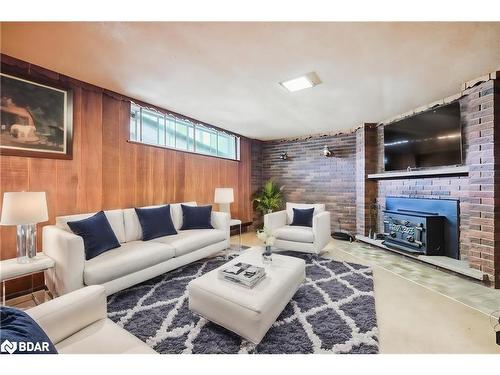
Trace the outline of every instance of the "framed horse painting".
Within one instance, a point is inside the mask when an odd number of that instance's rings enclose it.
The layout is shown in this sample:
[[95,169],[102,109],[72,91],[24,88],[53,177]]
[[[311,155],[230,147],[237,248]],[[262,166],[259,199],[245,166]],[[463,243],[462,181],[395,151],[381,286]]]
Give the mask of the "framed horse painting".
[[72,90],[68,88],[58,87],[8,74],[1,72],[0,77],[0,154],[7,155],[49,158],[72,159],[72,124],[73,120],[72,101]]

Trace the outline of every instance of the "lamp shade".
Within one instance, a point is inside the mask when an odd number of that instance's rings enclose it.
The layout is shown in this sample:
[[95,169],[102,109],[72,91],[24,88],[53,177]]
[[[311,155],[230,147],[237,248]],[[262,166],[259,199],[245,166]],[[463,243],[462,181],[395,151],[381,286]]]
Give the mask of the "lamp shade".
[[48,212],[45,192],[4,192],[0,224],[3,225],[18,225],[33,224],[46,221],[48,220]]
[[215,189],[215,193],[214,202],[217,203],[230,203],[234,202],[234,199],[233,188],[217,188]]

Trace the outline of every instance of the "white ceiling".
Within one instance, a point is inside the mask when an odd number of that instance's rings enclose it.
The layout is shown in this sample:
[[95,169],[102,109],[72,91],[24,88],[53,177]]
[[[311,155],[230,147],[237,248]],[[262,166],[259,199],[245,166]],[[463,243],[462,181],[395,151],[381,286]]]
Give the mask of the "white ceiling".
[[[346,130],[364,122],[377,122],[441,98],[457,93],[462,82],[493,71],[500,66],[500,23],[169,23],[2,23],[1,52],[99,86],[172,110],[252,138],[271,139]],[[277,83],[312,71],[316,71],[323,83],[315,88],[293,93],[287,92]]]

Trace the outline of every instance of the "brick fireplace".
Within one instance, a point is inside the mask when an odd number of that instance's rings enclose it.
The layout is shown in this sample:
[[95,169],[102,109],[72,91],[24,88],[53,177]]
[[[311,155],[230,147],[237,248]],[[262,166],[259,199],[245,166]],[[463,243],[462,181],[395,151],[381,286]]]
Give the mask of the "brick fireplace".
[[[500,288],[500,224],[498,217],[498,209],[495,204],[499,201],[500,193],[497,176],[499,168],[496,158],[500,157],[500,136],[498,132],[499,120],[499,80],[489,79],[463,91],[460,98],[464,159],[464,163],[470,171],[461,175],[448,175],[405,178],[377,179],[367,179],[368,174],[383,172],[383,124],[376,127],[371,126],[358,129],[358,142],[375,153],[377,162],[365,168],[364,174],[358,171],[357,184],[364,183],[368,188],[357,192],[358,198],[370,202],[376,202],[378,209],[378,225],[377,230],[381,233],[383,226],[381,208],[385,208],[385,198],[390,196],[443,199],[457,199],[460,203],[460,258],[467,261],[470,266],[487,274],[490,282]],[[367,203],[358,209],[357,219],[362,221],[364,213],[360,210],[367,207]],[[358,233],[367,235],[367,229],[359,226]]]
[[[494,74],[467,84],[457,95],[411,112],[398,118],[424,110],[448,100],[460,100],[464,164],[466,171],[426,176],[383,178],[369,178],[369,174],[379,174],[383,172],[383,125],[389,121],[380,124],[366,123],[349,133],[312,136],[305,138],[261,142],[255,141],[252,147],[253,161],[252,184],[255,189],[266,179],[272,178],[285,186],[285,199],[291,201],[324,202],[332,214],[332,230],[338,230],[338,219],[346,231],[367,236],[371,227],[377,232],[383,232],[383,211],[388,196],[401,197],[443,199],[455,199],[459,201],[459,257],[473,268],[481,271],[487,275],[490,284],[500,289],[500,187],[499,183],[500,159],[500,82]],[[327,144],[334,153],[332,158],[321,157],[321,148]],[[286,152],[291,157],[286,161],[279,161],[280,152]]]

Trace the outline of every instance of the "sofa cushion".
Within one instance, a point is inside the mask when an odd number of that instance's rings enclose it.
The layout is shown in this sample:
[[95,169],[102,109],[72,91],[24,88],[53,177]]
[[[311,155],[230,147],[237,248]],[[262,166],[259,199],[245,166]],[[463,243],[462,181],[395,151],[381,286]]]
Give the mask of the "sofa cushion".
[[111,250],[85,262],[84,271],[84,283],[87,285],[101,284],[157,264],[172,258],[175,254],[174,248],[164,243],[149,241],[133,241],[122,244],[120,248]]
[[288,225],[277,229],[272,232],[277,239],[297,242],[308,243],[314,243],[314,236],[313,231],[311,227],[299,226],[292,226]]
[[[115,235],[120,243],[125,242],[125,232],[123,210],[118,209],[114,210],[103,211]],[[63,216],[56,217],[56,226],[67,231],[71,232],[71,230],[67,224],[68,221],[77,221],[85,219],[90,217],[96,214],[95,212],[93,213],[80,214]]]
[[176,230],[180,230],[182,226],[183,222],[183,215],[181,206],[183,205],[188,206],[192,206],[196,207],[197,203],[193,201],[194,202],[189,202],[177,203],[171,204],[171,213],[173,222],[176,229]]
[[145,241],[164,236],[173,235],[178,234],[173,225],[170,210],[170,205],[161,206],[161,207],[145,209],[146,208],[136,208],[135,210],[141,226],[142,232],[142,240]]
[[105,252],[121,246],[109,223],[103,211],[101,211],[90,217],[77,221],[68,221],[67,224],[73,232],[83,238],[86,260],[89,260]]
[[226,240],[226,232],[222,230],[210,229],[192,229],[194,230],[179,231],[177,235],[163,237],[153,240],[171,245],[175,250],[175,256],[178,257],[191,252],[216,243]]
[[315,204],[295,203],[287,202],[286,204],[287,222],[288,224],[292,223],[293,219],[293,208],[304,209],[313,208],[314,206],[314,216],[324,211],[325,211],[325,204]]
[[[134,208],[123,209],[124,231],[125,242],[141,240],[142,238],[142,229],[138,217]],[[174,204],[170,204],[170,211],[173,223],[176,230],[179,230],[182,225],[182,216],[181,203],[176,203]],[[187,202],[183,204],[191,206],[196,206],[196,202]],[[139,207],[142,208],[155,208],[163,206],[161,205],[156,205],[152,206]]]
[[[57,351],[50,339],[40,326],[24,311],[15,308],[0,306],[0,341],[2,344],[2,352],[5,344],[5,351],[12,354],[57,354]],[[33,349],[28,351],[23,351],[18,342],[23,342],[27,343],[26,349]],[[11,342],[13,346],[8,346],[5,342],[7,340]]]
[[181,205],[183,216],[183,221],[182,225],[181,230],[204,229],[213,229],[213,226],[211,225],[211,221],[212,205],[196,207],[185,205]]
[[313,216],[315,208],[313,206],[312,208],[306,209],[301,209],[293,208],[293,220],[291,224],[289,225],[294,226],[301,226],[312,227]]

